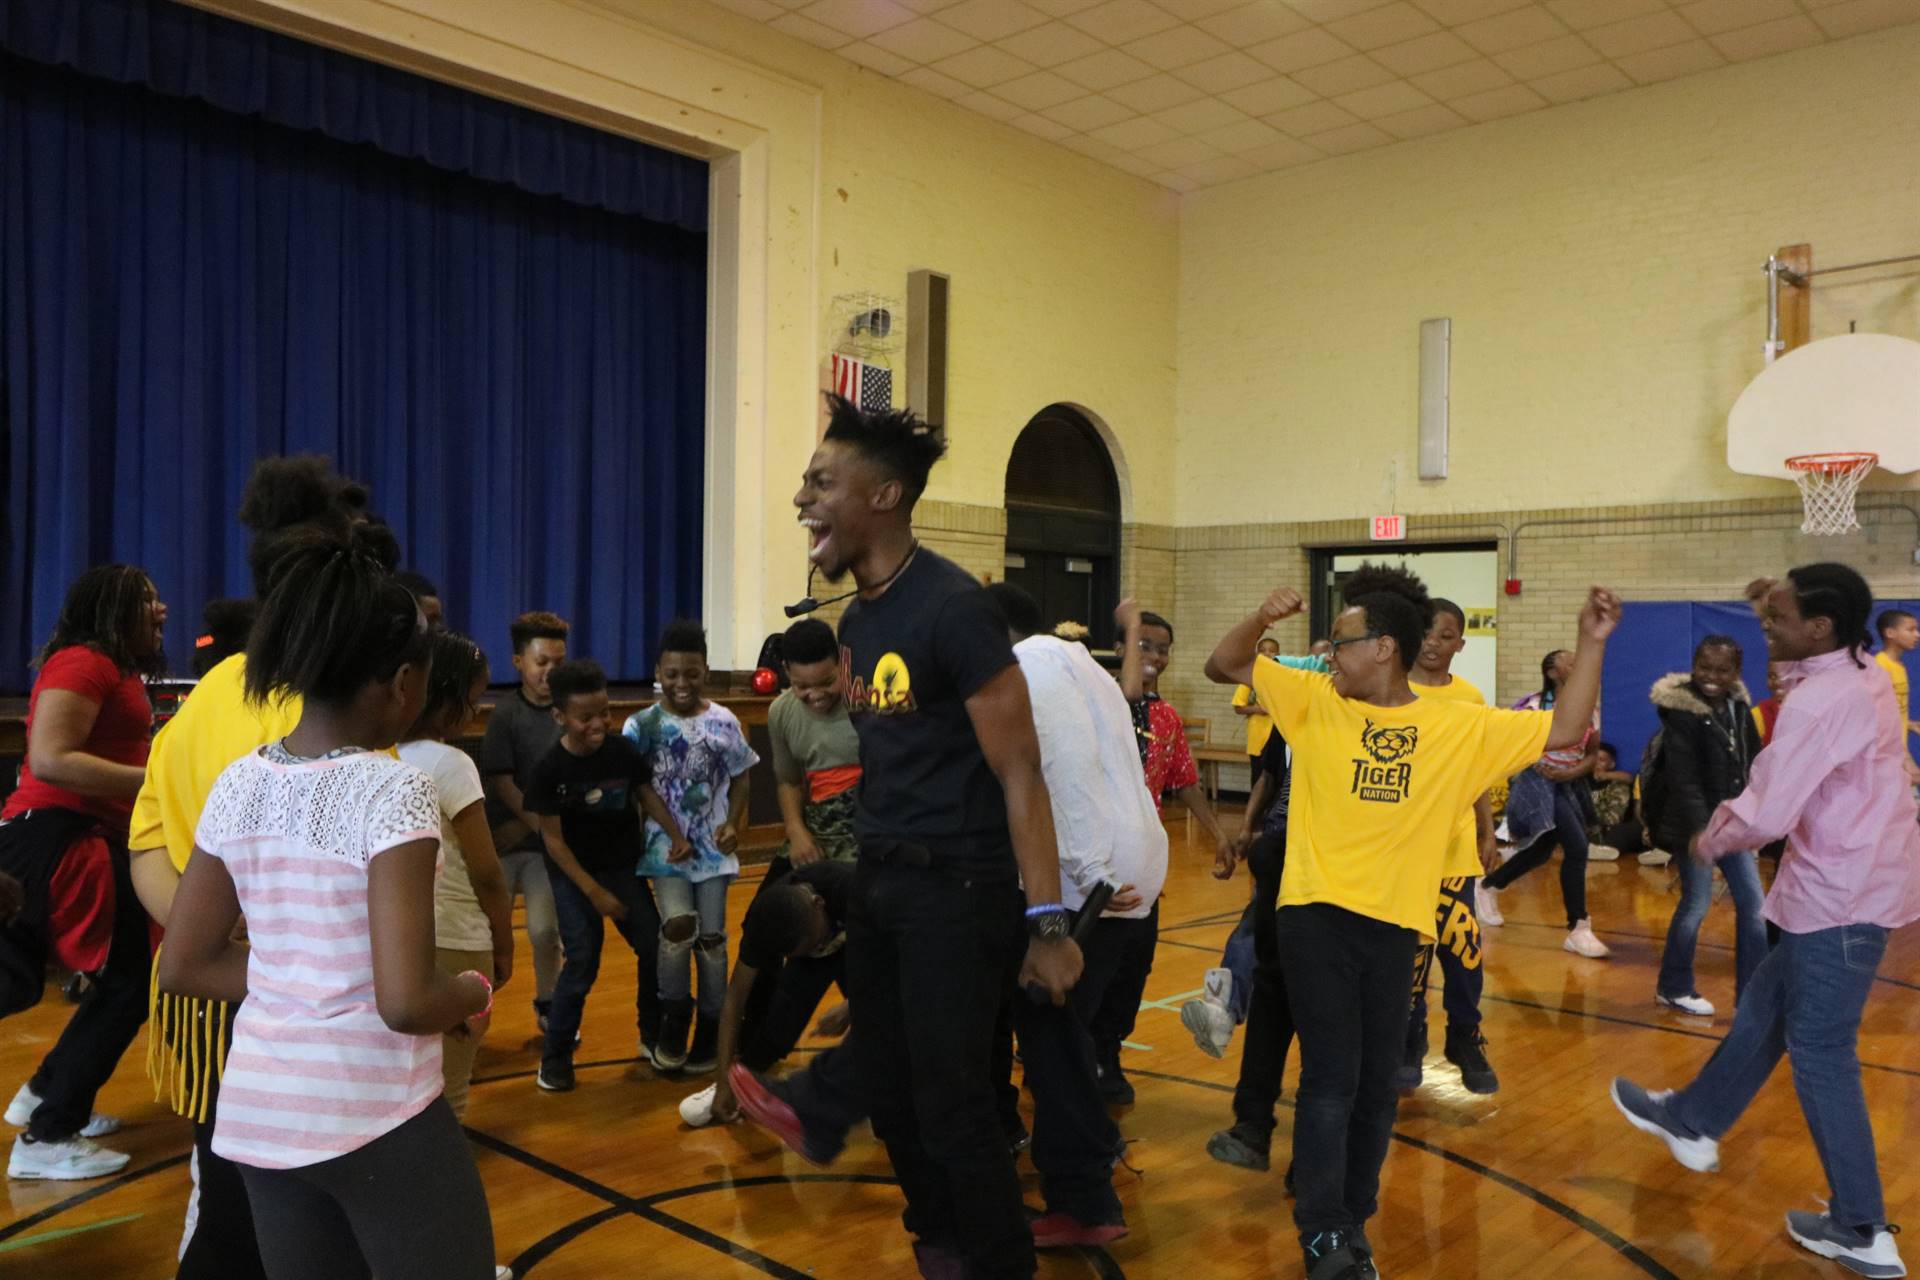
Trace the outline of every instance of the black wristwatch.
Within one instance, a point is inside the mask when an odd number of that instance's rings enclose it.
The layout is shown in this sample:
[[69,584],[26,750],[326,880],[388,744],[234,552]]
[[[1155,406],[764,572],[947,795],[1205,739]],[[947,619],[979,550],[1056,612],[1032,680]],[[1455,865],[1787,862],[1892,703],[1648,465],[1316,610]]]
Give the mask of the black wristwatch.
[[1027,923],[1030,936],[1036,940],[1046,942],[1062,941],[1070,937],[1072,928],[1072,918],[1070,913],[1064,910],[1055,910],[1027,916]]

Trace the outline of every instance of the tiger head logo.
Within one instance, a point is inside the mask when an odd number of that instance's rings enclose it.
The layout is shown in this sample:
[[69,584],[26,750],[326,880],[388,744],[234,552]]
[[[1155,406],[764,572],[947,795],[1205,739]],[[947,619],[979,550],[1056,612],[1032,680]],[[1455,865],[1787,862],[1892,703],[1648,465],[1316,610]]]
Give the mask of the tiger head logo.
[[1363,747],[1374,761],[1383,765],[1390,765],[1405,759],[1413,753],[1417,742],[1417,726],[1376,726],[1369,719],[1363,730],[1362,739]]

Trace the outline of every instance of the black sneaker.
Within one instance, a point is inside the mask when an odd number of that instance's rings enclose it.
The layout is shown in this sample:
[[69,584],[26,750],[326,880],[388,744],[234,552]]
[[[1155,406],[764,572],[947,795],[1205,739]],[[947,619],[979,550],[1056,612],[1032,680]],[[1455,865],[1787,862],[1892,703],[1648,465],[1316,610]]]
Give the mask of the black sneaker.
[[688,1074],[705,1074],[713,1072],[717,1066],[717,1043],[719,1023],[703,1013],[696,1016],[691,1045],[683,1069]]
[[1429,1047],[1428,1028],[1424,1018],[1411,1019],[1404,1047],[1402,1064],[1395,1072],[1390,1083],[1393,1089],[1402,1093],[1416,1091],[1423,1083],[1424,1061]]
[[1226,1164],[1259,1172],[1266,1172],[1270,1166],[1270,1134],[1258,1131],[1253,1125],[1241,1121],[1228,1129],[1214,1133],[1206,1143],[1207,1153],[1216,1160]]
[[688,1040],[692,1019],[691,1000],[680,1000],[668,1003],[663,1012],[661,1032],[658,1039],[654,1041],[651,1060],[655,1069],[666,1072],[679,1072],[688,1065]]
[[1372,1248],[1365,1232],[1364,1226],[1354,1228],[1351,1248],[1360,1262],[1360,1273],[1364,1280],[1380,1280],[1374,1261]]
[[1099,1069],[1098,1088],[1102,1101],[1109,1105],[1128,1106],[1135,1102],[1135,1089],[1119,1066],[1117,1058]]
[[1302,1236],[1301,1241],[1308,1280],[1375,1280],[1377,1273],[1373,1268],[1370,1254],[1363,1255],[1356,1250],[1353,1233],[1343,1230],[1333,1230]]
[[536,1084],[542,1090],[552,1092],[567,1092],[575,1089],[575,1075],[572,1063],[569,1061],[556,1063],[543,1063],[536,1078]]
[[1499,1079],[1485,1056],[1486,1039],[1477,1028],[1450,1028],[1447,1033],[1444,1054],[1445,1058],[1459,1068],[1464,1086],[1473,1094],[1489,1095],[1499,1092]]

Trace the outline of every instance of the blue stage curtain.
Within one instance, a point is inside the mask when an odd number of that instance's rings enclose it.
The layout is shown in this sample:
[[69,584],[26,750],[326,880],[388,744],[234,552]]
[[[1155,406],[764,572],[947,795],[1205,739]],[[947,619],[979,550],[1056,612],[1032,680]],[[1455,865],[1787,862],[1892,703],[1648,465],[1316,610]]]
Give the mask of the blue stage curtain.
[[653,639],[668,617],[699,613],[704,479],[705,233],[604,211],[176,97],[0,53],[0,633],[0,688],[25,688],[30,654],[51,628],[66,586],[88,565],[116,559],[146,566],[175,612],[168,646],[171,669],[186,671],[203,601],[251,591],[235,509],[254,460],[275,453],[322,453],[371,487],[375,507],[397,529],[406,563],[438,581],[453,624],[488,648],[496,680],[512,680],[505,627],[518,611],[547,607],[574,621],[574,653],[597,657],[616,679],[649,677]]

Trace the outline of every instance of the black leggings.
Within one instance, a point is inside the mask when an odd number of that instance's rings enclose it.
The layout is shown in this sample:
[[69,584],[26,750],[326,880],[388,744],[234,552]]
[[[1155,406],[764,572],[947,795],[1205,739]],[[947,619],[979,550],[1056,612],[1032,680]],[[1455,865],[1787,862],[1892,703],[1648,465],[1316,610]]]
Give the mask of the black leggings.
[[266,1271],[271,1280],[367,1280],[374,1275],[421,1280],[491,1280],[495,1272],[490,1218],[482,1184],[463,1133],[443,1097],[415,1117],[351,1153],[299,1169],[267,1170],[241,1165]]
[[1589,848],[1584,812],[1570,784],[1555,783],[1553,787],[1554,825],[1542,833],[1503,865],[1485,877],[1484,884],[1491,889],[1505,889],[1521,876],[1548,862],[1557,843],[1564,853],[1560,871],[1560,882],[1569,930],[1587,916],[1585,885]]

